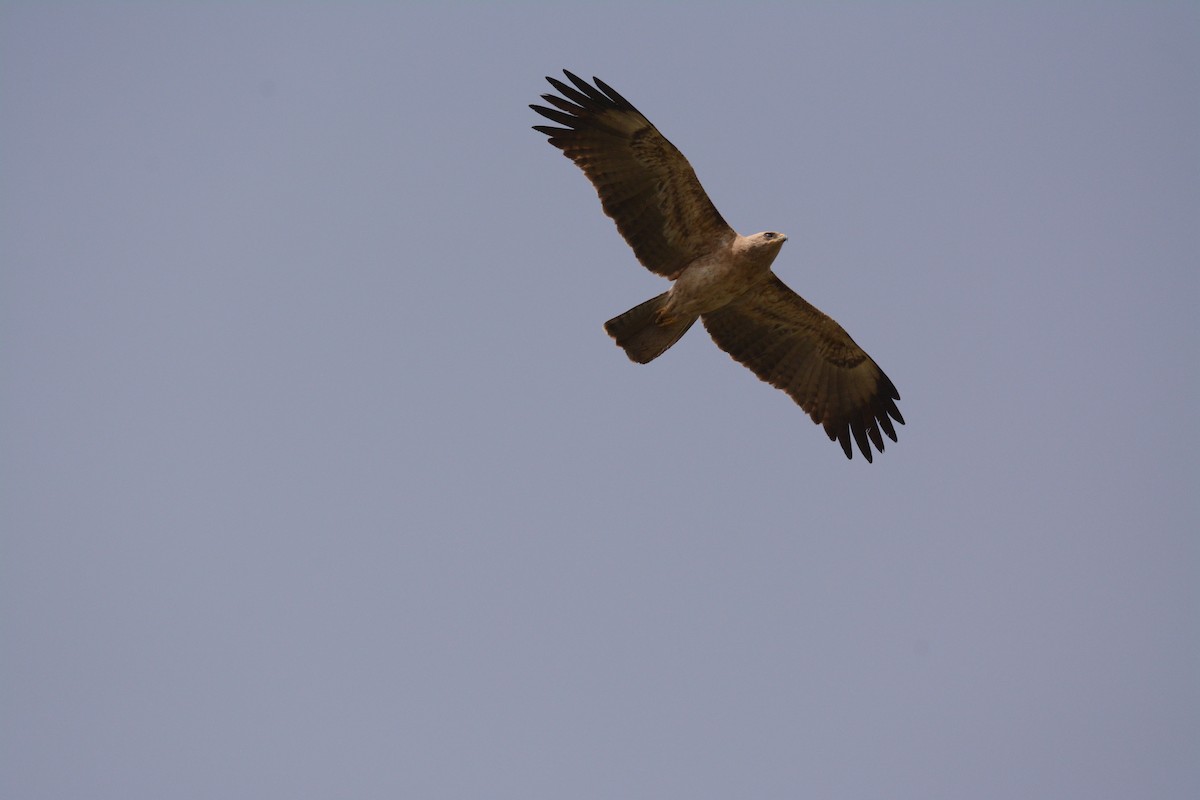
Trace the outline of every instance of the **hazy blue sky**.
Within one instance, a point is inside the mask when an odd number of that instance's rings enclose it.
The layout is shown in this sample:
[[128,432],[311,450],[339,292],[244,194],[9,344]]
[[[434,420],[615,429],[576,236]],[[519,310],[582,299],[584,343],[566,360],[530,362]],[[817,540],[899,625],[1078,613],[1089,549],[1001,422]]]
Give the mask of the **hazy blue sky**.
[[[319,3],[6,3],[0,6],[0,793],[4,798],[546,798],[971,798],[1194,798],[1200,796],[1199,282],[1200,250],[1200,7],[1193,3],[832,3],[753,6]],[[895,380],[908,424],[873,464],[847,459],[792,402],[722,354],[699,328],[653,365],[633,365],[602,331],[603,321],[665,288],[635,262],[580,172],[533,131],[532,103],[562,67],[605,79],[641,108],[689,158],[724,216],[743,233],[775,228],[791,236],[774,267],[787,283],[841,322]]]

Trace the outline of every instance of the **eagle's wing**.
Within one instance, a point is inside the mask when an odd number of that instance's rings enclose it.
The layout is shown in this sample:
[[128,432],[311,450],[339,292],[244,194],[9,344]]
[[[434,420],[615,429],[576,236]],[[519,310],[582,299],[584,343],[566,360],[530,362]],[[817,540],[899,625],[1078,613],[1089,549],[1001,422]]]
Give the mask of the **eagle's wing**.
[[556,108],[530,105],[539,114],[566,127],[533,126],[583,170],[597,190],[604,209],[644,266],[660,275],[673,276],[696,258],[712,251],[723,240],[737,236],[710,201],[686,158],[631,104],[605,83],[595,78],[595,87],[564,69],[574,87],[553,78],[546,78],[563,97],[547,94],[541,97]]
[[891,420],[904,424],[895,402],[900,397],[894,385],[876,364],[835,321],[805,301],[773,275],[761,287],[725,307],[702,316],[703,323],[718,346],[770,384],[788,393],[826,432],[830,439],[839,441],[847,457],[852,457],[851,435],[868,462],[872,461],[871,442],[881,452],[885,449],[880,430],[893,441],[898,440]]

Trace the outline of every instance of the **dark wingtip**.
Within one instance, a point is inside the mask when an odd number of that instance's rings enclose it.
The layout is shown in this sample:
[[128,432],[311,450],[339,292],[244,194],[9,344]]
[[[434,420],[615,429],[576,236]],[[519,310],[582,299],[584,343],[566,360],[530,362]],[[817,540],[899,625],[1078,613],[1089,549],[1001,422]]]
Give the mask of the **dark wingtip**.
[[850,436],[849,426],[839,430],[826,430],[830,439],[839,442],[847,458],[853,459],[853,451]]
[[882,453],[885,447],[882,435],[879,427],[872,418],[871,423],[866,431],[872,442],[877,450]]

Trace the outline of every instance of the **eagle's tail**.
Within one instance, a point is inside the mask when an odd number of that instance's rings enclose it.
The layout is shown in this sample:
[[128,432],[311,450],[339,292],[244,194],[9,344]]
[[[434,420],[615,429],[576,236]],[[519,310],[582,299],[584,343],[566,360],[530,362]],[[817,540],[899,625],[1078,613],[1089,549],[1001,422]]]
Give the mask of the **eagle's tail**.
[[640,363],[648,363],[663,353],[682,337],[695,321],[696,317],[661,320],[660,313],[668,297],[668,293],[663,293],[606,322],[605,329],[625,351],[631,360]]

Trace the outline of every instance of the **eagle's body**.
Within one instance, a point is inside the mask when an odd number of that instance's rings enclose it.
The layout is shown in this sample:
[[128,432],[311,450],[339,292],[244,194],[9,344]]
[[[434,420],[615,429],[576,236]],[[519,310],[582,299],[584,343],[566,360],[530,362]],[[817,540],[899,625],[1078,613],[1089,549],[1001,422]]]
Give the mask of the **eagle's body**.
[[535,126],[583,170],[596,188],[604,208],[645,267],[673,281],[670,290],[605,323],[606,330],[635,362],[647,363],[672,346],[699,317],[720,348],[795,399],[851,457],[851,436],[867,460],[872,461],[871,443],[882,453],[884,447],[880,429],[896,442],[892,420],[904,424],[895,402],[900,397],[893,384],[838,324],[789,290],[770,269],[787,237],[774,231],[742,236],[736,233],[713,206],[687,160],[635,107],[599,79],[594,86],[565,71],[573,86],[547,78],[563,96],[542,95],[554,108],[530,106],[540,114],[566,127]]
[[723,242],[712,252],[699,257],[678,274],[668,292],[668,299],[663,310],[667,317],[696,316],[716,310],[729,304],[768,279],[771,266],[787,237],[776,232],[765,232],[746,237],[738,235],[727,243]]

